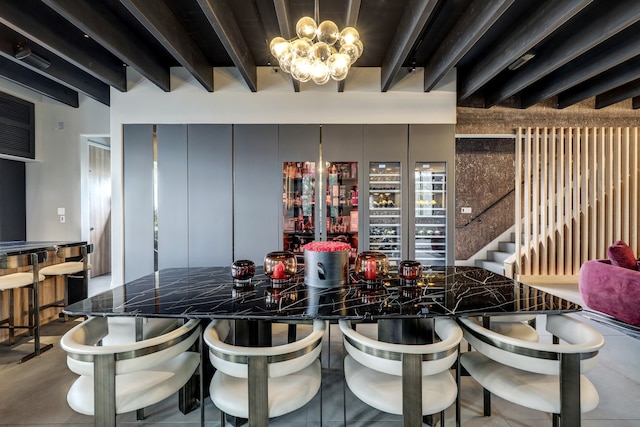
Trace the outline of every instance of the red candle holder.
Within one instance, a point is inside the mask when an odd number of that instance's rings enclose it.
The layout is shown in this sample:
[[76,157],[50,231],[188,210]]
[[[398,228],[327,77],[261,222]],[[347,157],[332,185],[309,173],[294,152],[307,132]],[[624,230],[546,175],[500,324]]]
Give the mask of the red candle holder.
[[232,263],[231,268],[231,275],[234,280],[234,287],[243,287],[247,286],[251,284],[251,280],[255,274],[255,263],[250,260],[237,260]]
[[359,254],[356,259],[355,268],[355,272],[356,276],[369,282],[376,282],[388,274],[389,269],[388,258],[384,253],[373,251],[366,251]]
[[273,282],[274,284],[288,281],[291,277],[295,275],[297,271],[297,263],[295,254],[290,251],[279,251],[275,252],[271,252],[266,255],[263,262],[264,272]]
[[398,272],[399,277],[405,281],[414,283],[418,281],[422,276],[422,272],[423,268],[421,263],[417,261],[411,260],[404,260],[399,263]]

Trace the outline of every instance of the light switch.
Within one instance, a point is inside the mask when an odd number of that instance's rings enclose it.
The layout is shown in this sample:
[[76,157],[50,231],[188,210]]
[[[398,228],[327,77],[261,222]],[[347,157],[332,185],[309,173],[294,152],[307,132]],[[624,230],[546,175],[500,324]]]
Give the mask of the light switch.
[[65,209],[64,207],[60,207],[58,208],[57,209],[57,214],[60,215],[65,215]]
[[470,207],[462,207],[461,209],[461,213],[472,213],[472,208]]

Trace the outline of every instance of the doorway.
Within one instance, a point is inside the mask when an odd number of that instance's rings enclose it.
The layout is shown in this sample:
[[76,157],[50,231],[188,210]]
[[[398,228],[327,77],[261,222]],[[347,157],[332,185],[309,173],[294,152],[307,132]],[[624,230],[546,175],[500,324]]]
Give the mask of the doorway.
[[110,150],[108,138],[102,138],[97,141],[89,138],[89,151],[88,191],[89,201],[89,242],[94,246],[91,258],[91,278],[111,273],[111,183]]

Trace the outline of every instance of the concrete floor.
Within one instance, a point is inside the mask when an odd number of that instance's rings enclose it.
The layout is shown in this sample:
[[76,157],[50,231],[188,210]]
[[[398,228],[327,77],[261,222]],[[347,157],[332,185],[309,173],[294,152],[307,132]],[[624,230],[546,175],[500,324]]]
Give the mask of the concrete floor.
[[[74,325],[75,321],[52,323],[43,327],[43,341],[55,343],[53,349],[23,364],[17,363],[21,356],[31,350],[25,338],[22,344],[10,348],[4,343],[0,344],[0,426],[93,426],[93,418],[73,412],[66,403],[66,393],[76,376],[67,369],[64,353],[57,344],[61,335]],[[601,351],[598,366],[587,375],[599,391],[601,404],[593,411],[583,415],[582,425],[586,427],[599,426],[623,427],[640,426],[640,340],[596,321],[580,317],[605,334],[605,346]],[[347,408],[347,426],[377,427],[401,425],[400,417],[379,412],[360,402],[348,389],[344,389],[341,373],[342,350],[341,337],[337,325],[332,325],[323,343],[323,374],[322,397],[318,394],[309,405],[288,415],[270,421],[273,426],[319,426],[335,427],[343,425],[343,408]],[[514,426],[551,426],[551,415],[514,405],[494,396],[492,400],[492,417],[482,417],[482,389],[470,378],[464,377],[461,386],[462,426]],[[118,425],[157,426],[198,426],[200,418],[199,410],[186,415],[181,414],[177,408],[177,396],[145,409],[146,419],[141,422],[136,421],[134,412],[118,416]],[[205,403],[206,426],[220,426],[220,414],[208,398]],[[96,278],[91,281],[90,294],[109,287],[108,278]],[[558,292],[577,300],[577,290],[563,285]],[[455,426],[453,405],[446,412],[446,425]],[[544,329],[544,318],[540,315],[537,322],[540,335],[548,335]],[[319,420],[322,405],[322,425]]]

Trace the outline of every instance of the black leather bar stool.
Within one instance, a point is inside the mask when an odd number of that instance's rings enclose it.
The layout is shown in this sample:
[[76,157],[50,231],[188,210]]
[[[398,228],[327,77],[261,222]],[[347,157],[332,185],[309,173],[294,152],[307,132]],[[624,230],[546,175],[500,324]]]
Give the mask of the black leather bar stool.
[[[44,346],[40,346],[40,326],[39,285],[41,281],[45,280],[45,276],[39,271],[39,264],[43,262],[47,259],[47,253],[43,251],[24,254],[10,255],[0,258],[0,269],[14,269],[27,266],[31,266],[31,272],[16,272],[0,276],[0,292],[8,291],[9,295],[9,310],[8,317],[0,320],[0,327],[5,328],[9,330],[9,345],[15,345],[15,329],[28,329],[34,338],[34,351],[21,359],[21,363],[30,359],[51,348],[53,344],[48,344]],[[29,290],[28,315],[28,325],[15,325],[15,306],[14,289],[25,289]]]

